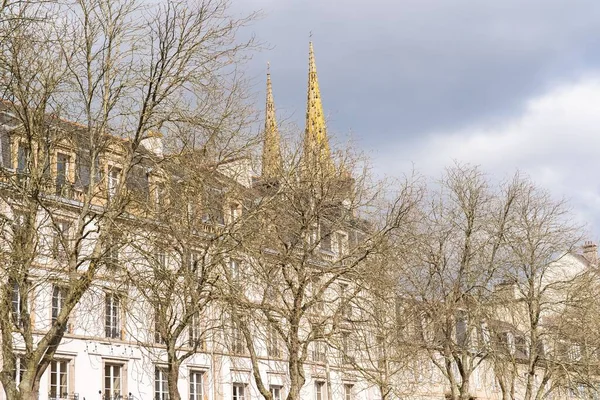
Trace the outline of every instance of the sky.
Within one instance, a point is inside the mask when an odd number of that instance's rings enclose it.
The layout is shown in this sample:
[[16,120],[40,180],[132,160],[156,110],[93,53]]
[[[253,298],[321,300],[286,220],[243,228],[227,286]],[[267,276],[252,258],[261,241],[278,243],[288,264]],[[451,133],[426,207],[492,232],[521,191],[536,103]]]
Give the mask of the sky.
[[511,175],[518,169],[558,198],[568,198],[578,220],[588,224],[588,239],[600,242],[600,1],[594,0],[359,0],[233,0],[233,12],[241,14],[260,9],[264,15],[243,33],[254,33],[265,46],[248,64],[248,74],[254,78],[257,99],[264,101],[264,83],[267,61],[270,67],[278,119],[303,126],[305,111],[309,33],[314,45],[322,98],[332,140],[349,137],[371,158],[374,171],[379,176],[400,176],[414,168],[428,177],[438,178],[445,167],[456,161],[478,165],[494,178],[502,179]]

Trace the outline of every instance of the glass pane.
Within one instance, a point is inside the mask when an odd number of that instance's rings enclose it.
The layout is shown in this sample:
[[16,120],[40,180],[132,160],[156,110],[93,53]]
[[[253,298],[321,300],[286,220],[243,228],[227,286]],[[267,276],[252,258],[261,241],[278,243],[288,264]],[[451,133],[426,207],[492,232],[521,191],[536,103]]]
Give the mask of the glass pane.
[[113,390],[115,394],[120,394],[121,390],[121,367],[119,366],[113,366],[113,380],[114,384],[113,386]]

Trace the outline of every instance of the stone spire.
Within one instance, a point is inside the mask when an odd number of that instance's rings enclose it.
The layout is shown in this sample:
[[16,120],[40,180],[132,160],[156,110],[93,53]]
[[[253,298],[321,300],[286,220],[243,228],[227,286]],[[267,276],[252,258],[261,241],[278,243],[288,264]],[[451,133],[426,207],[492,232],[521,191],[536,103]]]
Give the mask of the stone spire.
[[280,143],[280,138],[277,126],[271,80],[270,69],[268,65],[267,74],[267,89],[266,98],[265,121],[262,162],[262,178],[267,180],[275,178],[280,175],[282,168],[282,161]]
[[312,41],[309,44],[309,64],[308,87],[307,105],[304,144],[302,159],[305,168],[311,170],[314,168],[319,171],[326,169],[333,170],[333,165],[326,130],[326,126],[317,75],[313,46]]

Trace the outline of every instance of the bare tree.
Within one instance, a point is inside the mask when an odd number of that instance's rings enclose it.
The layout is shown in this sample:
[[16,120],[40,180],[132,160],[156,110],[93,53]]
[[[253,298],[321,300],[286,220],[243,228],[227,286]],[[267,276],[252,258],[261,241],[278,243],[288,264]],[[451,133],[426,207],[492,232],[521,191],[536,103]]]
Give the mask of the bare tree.
[[[170,131],[195,126],[213,135],[237,125],[242,118],[222,103],[233,100],[227,95],[231,86],[225,69],[232,71],[250,42],[235,42],[235,32],[252,18],[232,19],[227,14],[228,2],[217,0],[191,4],[173,1],[150,7],[134,1],[80,1],[67,4],[53,3],[27,8],[29,2],[2,4],[2,12],[27,13],[28,18],[5,18],[2,22],[3,39],[0,45],[0,91],[2,95],[2,182],[2,210],[4,221],[2,254],[3,260],[2,278],[5,283],[0,296],[0,328],[2,336],[2,368],[0,380],[9,399],[34,399],[38,397],[40,379],[50,364],[69,327],[74,310],[104,270],[114,234],[122,229],[124,212],[135,213],[136,197],[146,192],[152,178],[140,172],[145,160],[157,160],[162,150],[153,145],[153,131],[162,129]],[[64,282],[59,309],[46,329],[34,324],[28,303],[52,280]],[[227,111],[216,118],[219,110]]]
[[581,226],[574,224],[566,201],[555,200],[545,191],[526,180],[520,180],[510,226],[504,235],[508,247],[509,263],[503,272],[503,285],[496,291],[497,303],[496,309],[497,319],[514,328],[513,332],[495,330],[495,338],[500,344],[494,362],[496,374],[505,399],[541,399],[550,393],[573,389],[577,384],[590,383],[580,355],[574,357],[572,353],[585,343],[577,332],[580,328],[583,332],[590,322],[582,308],[589,304],[591,284],[595,279],[593,273],[574,257],[575,246],[580,239]]
[[239,250],[240,270],[233,269],[231,264],[223,273],[228,279],[221,289],[235,327],[245,339],[245,350],[250,358],[254,379],[262,396],[266,399],[273,399],[269,387],[260,373],[260,366],[266,363],[286,376],[289,386],[288,399],[299,399],[301,390],[305,383],[307,366],[324,371],[334,362],[335,354],[328,354],[328,343],[335,335],[350,329],[354,311],[352,301],[361,290],[361,276],[369,267],[369,261],[376,256],[386,236],[405,221],[415,205],[413,189],[408,182],[402,196],[395,204],[387,219],[381,217],[377,201],[382,193],[379,186],[369,184],[368,174],[354,163],[356,159],[346,157],[335,166],[331,163],[308,169],[303,160],[320,158],[320,149],[313,149],[317,152],[310,157],[303,154],[301,158],[285,157],[289,161],[275,181],[265,181],[259,188],[259,198],[248,211],[249,216],[232,235],[240,244]]
[[492,318],[491,290],[506,263],[505,256],[505,235],[510,223],[515,195],[515,181],[495,189],[478,168],[456,165],[447,169],[442,179],[430,193],[417,229],[417,242],[407,254],[403,246],[397,255],[400,272],[399,292],[403,293],[403,304],[397,308],[402,313],[407,312],[413,317],[412,328],[417,334],[413,341],[420,351],[429,356],[430,361],[443,376],[450,391],[446,395],[452,399],[469,399],[471,395],[472,379],[474,373],[488,356],[490,349],[485,340],[485,324]]

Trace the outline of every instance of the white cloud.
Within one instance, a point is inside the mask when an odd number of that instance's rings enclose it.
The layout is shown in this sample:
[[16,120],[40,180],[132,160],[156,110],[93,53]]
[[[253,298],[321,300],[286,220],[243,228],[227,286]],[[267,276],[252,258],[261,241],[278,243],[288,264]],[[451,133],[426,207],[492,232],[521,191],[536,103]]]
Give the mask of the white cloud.
[[495,121],[467,127],[454,132],[433,132],[411,146],[405,147],[400,143],[396,146],[390,146],[386,152],[377,157],[376,168],[389,174],[404,172],[414,164],[417,170],[429,176],[438,177],[445,166],[452,164],[453,160],[479,165],[487,172],[499,178],[511,175],[517,169],[526,173],[539,185],[548,189],[556,196],[570,199],[577,215],[582,221],[590,223],[593,239],[599,239],[600,230],[600,74],[582,78],[576,82],[559,85],[546,93],[527,102],[519,116],[503,121]]

